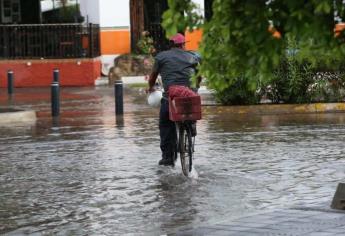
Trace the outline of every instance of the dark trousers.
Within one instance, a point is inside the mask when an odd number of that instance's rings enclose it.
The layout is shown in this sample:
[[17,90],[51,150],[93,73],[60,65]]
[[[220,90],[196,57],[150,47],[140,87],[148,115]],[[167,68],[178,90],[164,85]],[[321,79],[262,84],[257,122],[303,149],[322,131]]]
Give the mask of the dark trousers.
[[167,99],[163,98],[161,101],[160,114],[159,124],[160,136],[160,146],[162,153],[162,158],[172,159],[173,158],[176,141],[176,132],[175,123],[169,119],[169,104]]

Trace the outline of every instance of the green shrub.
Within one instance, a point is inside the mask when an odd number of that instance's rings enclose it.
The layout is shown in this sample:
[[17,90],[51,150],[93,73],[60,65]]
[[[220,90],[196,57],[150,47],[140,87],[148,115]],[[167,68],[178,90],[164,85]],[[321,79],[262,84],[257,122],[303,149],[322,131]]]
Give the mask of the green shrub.
[[317,72],[314,77],[313,83],[308,86],[307,92],[310,98],[310,102],[337,102],[344,101],[345,97],[345,84],[344,73],[334,72]]
[[138,53],[147,55],[151,55],[155,53],[156,51],[155,47],[154,46],[154,42],[152,37],[150,37],[150,33],[147,31],[143,31],[141,35],[141,37],[137,43],[137,45]]
[[267,99],[274,103],[288,103],[292,104],[299,103],[322,102],[338,102],[345,101],[345,62],[333,58],[331,54],[320,55],[317,57],[314,55],[302,53],[301,47],[295,39],[288,38],[286,45],[287,49],[278,66],[273,69],[273,75],[268,79],[266,78],[261,81],[253,79],[249,80],[244,77],[235,77],[236,79],[223,73],[226,60],[223,60],[225,64],[219,66],[218,78],[222,77],[222,83],[213,80],[209,84],[210,88],[215,90],[216,99],[223,104],[228,105],[257,104],[263,99]]
[[313,79],[313,71],[311,65],[307,62],[300,62],[293,58],[288,58],[282,60],[278,68],[274,72],[272,77],[265,86],[264,90],[268,99],[269,99],[274,103],[303,103],[311,101],[309,95],[307,92],[308,86],[312,83]]
[[240,77],[232,80],[235,81],[230,85],[221,90],[216,90],[215,93],[215,97],[217,101],[224,105],[242,105],[257,104],[260,100],[260,96],[258,96],[258,94],[250,81],[244,77]]
[[289,37],[286,42],[287,46],[287,49],[284,56],[281,59],[278,67],[274,70],[272,78],[268,82],[266,86],[266,96],[274,103],[302,103],[307,102],[310,100],[307,96],[306,92],[309,85],[312,81],[312,71],[311,64],[306,60],[300,61],[298,57],[298,46],[297,41]]

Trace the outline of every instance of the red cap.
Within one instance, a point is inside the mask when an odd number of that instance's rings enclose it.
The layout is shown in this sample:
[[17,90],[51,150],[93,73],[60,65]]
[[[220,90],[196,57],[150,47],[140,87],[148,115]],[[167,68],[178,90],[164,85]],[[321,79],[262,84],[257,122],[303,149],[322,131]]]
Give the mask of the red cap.
[[170,40],[174,42],[174,44],[181,44],[185,43],[185,39],[184,35],[180,34],[182,33],[177,33],[177,34],[171,37]]

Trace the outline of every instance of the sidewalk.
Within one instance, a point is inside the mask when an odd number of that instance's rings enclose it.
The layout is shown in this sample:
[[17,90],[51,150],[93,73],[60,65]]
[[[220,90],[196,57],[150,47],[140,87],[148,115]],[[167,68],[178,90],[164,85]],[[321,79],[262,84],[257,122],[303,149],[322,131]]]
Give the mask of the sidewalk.
[[36,122],[36,112],[31,110],[22,110],[6,108],[1,108],[0,106],[0,125],[10,124],[17,123],[26,123],[30,125]]
[[230,236],[257,236],[268,235],[273,236],[278,235],[295,236],[336,236],[345,235],[345,211],[333,210],[329,207],[330,204],[326,203],[321,206],[309,207],[298,207],[259,214],[251,216],[245,217],[230,221],[226,221],[215,225],[206,226],[194,229],[184,229],[177,232],[176,235],[183,236],[195,235]]

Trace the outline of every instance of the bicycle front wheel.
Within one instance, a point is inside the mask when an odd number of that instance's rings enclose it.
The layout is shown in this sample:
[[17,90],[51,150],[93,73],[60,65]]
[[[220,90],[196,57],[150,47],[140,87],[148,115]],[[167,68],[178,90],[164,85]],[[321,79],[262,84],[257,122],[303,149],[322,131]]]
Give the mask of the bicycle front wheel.
[[180,157],[183,174],[188,177],[192,169],[192,161],[193,149],[192,144],[193,146],[192,139],[191,130],[185,125],[181,125],[179,129],[179,147]]

